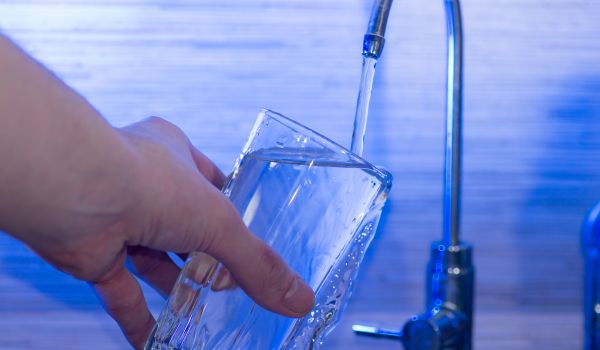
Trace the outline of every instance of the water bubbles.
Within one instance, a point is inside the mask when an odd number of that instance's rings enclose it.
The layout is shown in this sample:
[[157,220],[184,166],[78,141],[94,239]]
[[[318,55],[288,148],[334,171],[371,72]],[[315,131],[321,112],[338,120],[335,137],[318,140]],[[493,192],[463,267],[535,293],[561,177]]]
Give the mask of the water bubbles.
[[281,136],[277,139],[276,144],[277,147],[281,148],[285,147],[285,146],[287,142],[287,138],[284,134],[283,136]]
[[[372,235],[374,228],[375,227],[373,222],[368,222],[363,228],[356,236],[355,241],[360,247],[363,247],[364,245]],[[360,253],[362,256],[362,251]]]
[[333,318],[334,314],[333,310],[330,311],[325,314],[325,318],[327,321]]
[[301,144],[305,144],[308,143],[309,139],[306,135],[302,135],[302,134],[297,133],[293,135],[295,136],[294,137],[295,141]]

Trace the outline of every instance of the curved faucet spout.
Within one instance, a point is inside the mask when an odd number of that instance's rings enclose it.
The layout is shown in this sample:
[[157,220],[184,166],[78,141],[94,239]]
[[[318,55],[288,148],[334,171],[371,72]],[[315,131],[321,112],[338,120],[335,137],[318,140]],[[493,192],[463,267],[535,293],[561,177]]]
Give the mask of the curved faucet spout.
[[[463,36],[460,0],[443,0],[445,5],[447,26],[447,84],[443,211],[443,239],[432,243],[431,255],[426,274],[427,287],[426,312],[413,318],[407,322],[401,331],[383,330],[377,327],[354,326],[355,332],[390,337],[400,338],[406,350],[472,350],[473,308],[475,273],[471,257],[473,247],[459,239],[461,196],[462,118],[463,66]],[[385,30],[392,1],[376,0],[364,41],[363,56],[377,59],[383,50]]]
[[384,38],[390,11],[392,4],[392,0],[379,0],[374,3],[366,33],[364,37],[363,46],[363,55],[366,57],[370,57],[379,58],[383,50],[385,39]]

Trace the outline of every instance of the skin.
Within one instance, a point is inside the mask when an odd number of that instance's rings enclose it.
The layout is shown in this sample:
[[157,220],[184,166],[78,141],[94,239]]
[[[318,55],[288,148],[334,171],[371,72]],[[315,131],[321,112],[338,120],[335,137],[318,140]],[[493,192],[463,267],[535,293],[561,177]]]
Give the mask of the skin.
[[149,311],[138,283],[132,273],[136,274],[164,295],[168,295],[180,270],[164,252],[173,252],[183,255],[192,252],[201,252],[220,261],[226,269],[220,278],[239,286],[262,307],[289,317],[301,317],[311,310],[314,302],[313,292],[282,260],[279,256],[248,230],[231,204],[219,190],[226,178],[211,161],[193,146],[181,130],[165,120],[153,117],[120,129],[111,127],[89,103],[16,46],[6,37],[0,36],[0,178],[0,229],[23,242],[53,266],[90,284],[108,313],[115,319],[134,348],[141,350],[155,322]]

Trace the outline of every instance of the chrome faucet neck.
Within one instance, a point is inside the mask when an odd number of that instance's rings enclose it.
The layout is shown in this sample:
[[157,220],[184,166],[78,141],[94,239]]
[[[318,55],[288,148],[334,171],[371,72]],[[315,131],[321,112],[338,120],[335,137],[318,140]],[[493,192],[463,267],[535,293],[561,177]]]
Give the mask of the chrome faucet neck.
[[385,33],[388,19],[392,4],[392,0],[379,0],[374,3],[366,33],[365,34],[363,44],[363,56],[370,57],[379,58],[383,50],[385,42]]
[[460,241],[459,237],[461,198],[462,162],[462,114],[463,68],[463,38],[461,10],[459,0],[444,0],[446,12],[447,30],[447,88],[445,158],[443,218],[443,242],[448,245],[458,245]]

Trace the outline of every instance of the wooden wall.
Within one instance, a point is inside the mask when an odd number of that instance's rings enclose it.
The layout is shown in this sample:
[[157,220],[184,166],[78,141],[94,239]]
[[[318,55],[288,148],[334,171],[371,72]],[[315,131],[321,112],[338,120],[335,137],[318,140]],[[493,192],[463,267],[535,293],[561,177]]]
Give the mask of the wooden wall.
[[[582,347],[582,264],[579,246],[580,227],[586,212],[600,197],[600,2],[594,0],[463,0],[466,42],[463,238],[474,244],[477,279],[475,346],[476,350],[523,349],[571,350]],[[1,0],[0,5],[0,28],[87,97],[114,125],[124,125],[149,115],[164,116],[184,129],[196,145],[228,172],[260,108],[267,107],[288,115],[345,144],[349,143],[359,75],[361,42],[371,2],[366,0]],[[442,1],[396,0],[390,20],[386,49],[377,70],[365,157],[388,168],[396,177],[384,222],[364,264],[354,296],[340,326],[325,343],[325,349],[399,349],[400,343],[354,336],[349,329],[352,322],[365,321],[399,328],[409,315],[423,310],[424,269],[430,241],[440,236],[444,108],[445,30]],[[0,342],[2,349],[127,349],[116,325],[105,315],[86,285],[55,271],[14,240],[0,235]],[[148,299],[156,311],[163,305],[159,297],[148,289]]]

